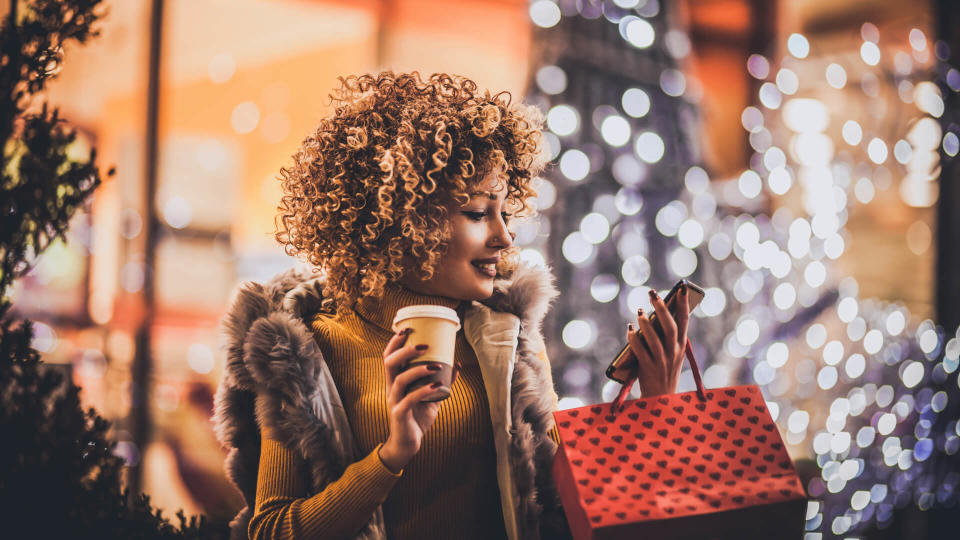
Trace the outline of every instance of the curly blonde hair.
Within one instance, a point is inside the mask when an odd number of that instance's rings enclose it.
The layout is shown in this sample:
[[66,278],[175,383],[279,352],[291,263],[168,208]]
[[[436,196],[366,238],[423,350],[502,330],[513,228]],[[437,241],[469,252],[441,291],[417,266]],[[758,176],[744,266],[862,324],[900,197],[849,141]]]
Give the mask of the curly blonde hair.
[[[447,205],[468,203],[470,193],[490,174],[507,187],[506,203],[518,217],[532,217],[536,212],[529,200],[537,195],[532,182],[545,166],[541,135],[544,118],[535,107],[511,103],[510,93],[479,92],[476,82],[460,76],[433,73],[425,82],[417,72],[396,74],[388,70],[375,76],[371,74],[338,78],[340,83],[331,96],[335,113],[324,119],[293,156],[293,164],[280,170],[282,193],[275,236],[289,255],[300,257],[325,274],[323,309],[342,311],[362,296],[381,297],[385,284],[396,281],[417,265],[423,279],[430,279],[447,246],[450,230],[447,215]],[[504,249],[497,273],[508,276],[517,265],[518,247]]]

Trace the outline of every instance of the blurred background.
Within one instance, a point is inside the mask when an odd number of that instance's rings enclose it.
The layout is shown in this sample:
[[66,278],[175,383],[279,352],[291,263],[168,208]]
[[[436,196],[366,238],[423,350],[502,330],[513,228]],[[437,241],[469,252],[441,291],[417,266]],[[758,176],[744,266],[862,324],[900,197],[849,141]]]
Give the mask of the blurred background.
[[[118,454],[127,459],[129,483],[147,492],[159,508],[230,518],[243,503],[222,474],[223,457],[208,420],[223,360],[218,324],[239,282],[264,279],[296,264],[273,240],[279,170],[328,109],[328,95],[340,76],[388,69],[458,73],[542,108],[552,163],[539,182],[541,217],[515,225],[525,259],[552,267],[565,294],[550,313],[544,329],[562,408],[611,399],[618,389],[602,372],[622,346],[623,330],[651,286],[663,292],[679,278],[689,278],[708,290],[690,329],[708,386],[759,384],[795,460],[802,466],[810,495],[806,537],[923,538],[949,530],[960,483],[960,388],[957,383],[960,286],[957,99],[960,11],[950,0],[907,2],[888,0],[274,0],[110,1],[98,40],[66,52],[65,64],[45,95],[80,132],[76,152],[96,147],[101,165],[117,167],[68,231],[68,241],[49,248],[13,290],[14,311],[36,321],[35,348],[82,387],[83,402],[113,421]],[[692,377],[684,371],[680,390],[693,389]]]

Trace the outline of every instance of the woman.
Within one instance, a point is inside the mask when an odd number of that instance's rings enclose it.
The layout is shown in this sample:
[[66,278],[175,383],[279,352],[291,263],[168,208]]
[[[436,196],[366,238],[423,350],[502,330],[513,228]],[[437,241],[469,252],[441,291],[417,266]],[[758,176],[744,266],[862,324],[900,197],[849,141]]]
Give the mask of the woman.
[[[284,193],[277,237],[289,254],[300,256],[321,270],[321,278],[288,272],[263,285],[249,284],[241,289],[224,323],[229,338],[228,363],[218,394],[215,420],[220,440],[231,449],[226,468],[248,503],[231,525],[237,538],[537,538],[569,535],[549,471],[557,440],[551,415],[557,403],[539,326],[556,292],[549,271],[519,263],[508,225],[511,217],[532,215],[533,179],[542,170],[541,117],[533,108],[511,103],[508,94],[479,93],[471,80],[437,73],[424,82],[418,74],[385,73],[346,78],[333,96],[335,110],[302,145],[291,167],[281,170]],[[418,303],[456,308],[463,324],[455,346],[458,375],[445,402],[419,402],[432,388],[405,390],[434,367],[420,366],[404,371],[406,363],[422,354],[389,328],[397,308]],[[674,391],[681,361],[687,314],[672,320],[658,300],[654,302],[670,338],[646,351],[634,332],[627,333],[644,371],[640,388],[648,395]],[[640,314],[637,322],[653,336],[648,319]]]

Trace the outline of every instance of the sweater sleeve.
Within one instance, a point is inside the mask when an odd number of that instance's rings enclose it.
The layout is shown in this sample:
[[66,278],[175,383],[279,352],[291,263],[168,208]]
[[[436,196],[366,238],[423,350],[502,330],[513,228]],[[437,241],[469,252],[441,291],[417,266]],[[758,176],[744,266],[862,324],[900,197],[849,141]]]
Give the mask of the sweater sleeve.
[[264,435],[261,440],[261,451],[254,513],[247,528],[250,539],[292,539],[303,538],[326,539],[353,537],[370,518],[377,507],[382,504],[402,473],[393,474],[382,462],[378,454],[380,445],[364,458],[348,466],[341,477],[313,496],[308,496],[306,464],[296,453],[279,442]]

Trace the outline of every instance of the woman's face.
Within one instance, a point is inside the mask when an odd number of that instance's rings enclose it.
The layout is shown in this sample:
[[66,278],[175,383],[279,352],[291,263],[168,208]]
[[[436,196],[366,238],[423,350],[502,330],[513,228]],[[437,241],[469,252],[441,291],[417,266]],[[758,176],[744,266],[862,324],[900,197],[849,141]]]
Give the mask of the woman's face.
[[512,239],[505,223],[509,217],[506,206],[506,185],[502,183],[498,187],[493,177],[489,177],[470,195],[470,199],[463,207],[455,203],[447,209],[452,230],[447,249],[436,266],[432,278],[425,281],[410,273],[401,280],[402,285],[416,292],[462,300],[479,300],[487,298],[493,294],[494,268],[503,250],[512,245]]

